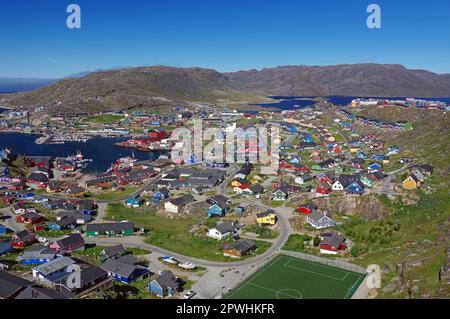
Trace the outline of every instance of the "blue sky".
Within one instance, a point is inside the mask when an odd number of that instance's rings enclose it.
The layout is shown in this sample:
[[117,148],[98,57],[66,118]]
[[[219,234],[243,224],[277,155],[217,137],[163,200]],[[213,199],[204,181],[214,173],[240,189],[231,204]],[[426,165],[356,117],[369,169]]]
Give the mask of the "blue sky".
[[[84,71],[126,66],[137,66],[161,64],[176,66],[198,66],[212,68],[223,71],[270,67],[281,65],[323,65],[366,62],[403,64],[411,68],[425,69],[440,73],[450,73],[450,0],[307,0],[131,0],[124,1],[62,0],[16,0],[2,2],[0,9],[0,77],[33,77],[56,78]],[[82,12],[82,27],[79,31],[66,28],[66,7],[71,3],[80,4]],[[382,11],[382,29],[375,30],[366,28],[366,7],[371,3],[380,4]]]

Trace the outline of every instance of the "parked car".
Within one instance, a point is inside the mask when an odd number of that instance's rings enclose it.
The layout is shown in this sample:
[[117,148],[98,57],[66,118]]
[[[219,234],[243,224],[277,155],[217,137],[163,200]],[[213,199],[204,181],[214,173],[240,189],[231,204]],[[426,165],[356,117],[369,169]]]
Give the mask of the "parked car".
[[48,239],[44,237],[39,237],[37,238],[38,242],[43,244],[48,243]]
[[175,265],[178,264],[178,261],[171,256],[164,256],[163,258],[162,256],[162,261],[166,263]]
[[195,294],[196,296],[196,292],[191,290],[189,290],[183,297],[183,299],[191,299]]

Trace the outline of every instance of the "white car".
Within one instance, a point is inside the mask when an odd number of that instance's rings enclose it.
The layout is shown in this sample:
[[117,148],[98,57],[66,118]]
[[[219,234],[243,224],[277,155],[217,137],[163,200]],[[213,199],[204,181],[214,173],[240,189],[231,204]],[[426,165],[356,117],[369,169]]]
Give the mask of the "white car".
[[164,256],[163,258],[162,256],[162,261],[167,263],[170,264],[174,264],[174,265],[178,264],[178,261],[171,256]]
[[188,262],[186,262],[178,264],[179,267],[184,269],[191,270],[196,268],[196,265],[193,264]]
[[38,237],[37,239],[39,243],[40,243],[44,244],[48,242],[48,241],[49,240],[44,237]]
[[195,294],[196,296],[196,292],[191,290],[189,290],[183,297],[183,299],[191,299]]

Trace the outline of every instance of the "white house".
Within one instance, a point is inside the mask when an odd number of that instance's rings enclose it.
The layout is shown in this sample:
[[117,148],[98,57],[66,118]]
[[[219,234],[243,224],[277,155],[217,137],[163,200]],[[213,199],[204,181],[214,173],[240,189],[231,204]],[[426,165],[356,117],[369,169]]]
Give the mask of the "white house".
[[209,237],[219,240],[221,240],[236,232],[236,228],[232,222],[226,222],[228,223],[224,223],[216,224],[216,227],[214,227],[208,230],[207,235]]
[[304,184],[304,180],[303,177],[299,176],[297,176],[296,178],[295,176],[294,182],[297,184]]
[[167,212],[178,213],[180,212],[183,207],[190,203],[195,201],[194,197],[191,195],[185,195],[180,197],[172,199],[168,201],[164,204],[165,209]]
[[315,211],[313,212],[307,216],[307,222],[312,226],[317,229],[321,229],[334,226],[337,224],[328,216],[327,212]]
[[350,184],[351,186],[352,181],[352,177],[347,175],[342,175],[338,177],[332,185],[332,190],[335,191],[343,191],[347,189]]

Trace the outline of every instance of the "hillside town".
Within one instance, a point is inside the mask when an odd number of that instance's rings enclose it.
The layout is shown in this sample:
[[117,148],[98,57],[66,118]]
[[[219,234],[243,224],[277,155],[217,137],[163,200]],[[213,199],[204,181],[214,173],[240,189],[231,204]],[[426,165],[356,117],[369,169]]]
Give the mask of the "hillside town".
[[[44,108],[8,110],[2,113],[1,128],[7,132],[39,134],[34,143],[45,144],[78,142],[88,144],[94,136],[124,137],[114,148],[158,153],[156,160],[141,160],[132,156],[116,157],[103,173],[85,170],[95,159],[86,159],[82,151],[63,157],[17,153],[13,145],[4,145],[0,153],[0,298],[25,299],[32,297],[47,299],[102,298],[220,298],[240,283],[251,271],[251,265],[259,264],[279,250],[311,255],[315,258],[352,262],[370,248],[361,243],[357,231],[346,227],[354,217],[352,212],[332,207],[334,202],[357,201],[364,196],[383,196],[392,200],[417,190],[428,191],[427,180],[435,174],[433,166],[412,156],[410,152],[389,139],[389,133],[415,130],[413,123],[403,120],[391,121],[355,114],[354,110],[377,108],[420,108],[422,112],[447,112],[449,107],[445,103],[414,100],[397,101],[356,99],[348,106],[335,106],[323,100],[312,107],[278,112],[258,112],[240,111],[199,103],[174,106],[163,115],[143,111],[53,115],[44,123],[39,116]],[[282,133],[277,168],[273,175],[262,163],[232,163],[193,159],[174,163],[169,152],[184,142],[170,136],[174,129],[184,127],[188,129],[195,119],[201,119],[205,127],[221,129],[223,136],[215,141],[223,144],[225,136],[239,128],[250,134],[260,127],[277,128]],[[82,284],[74,289],[67,280],[74,266],[78,267]],[[258,151],[246,144],[246,152]],[[386,226],[395,233],[396,224]],[[230,266],[237,272],[226,271]]]

